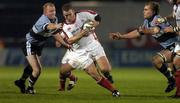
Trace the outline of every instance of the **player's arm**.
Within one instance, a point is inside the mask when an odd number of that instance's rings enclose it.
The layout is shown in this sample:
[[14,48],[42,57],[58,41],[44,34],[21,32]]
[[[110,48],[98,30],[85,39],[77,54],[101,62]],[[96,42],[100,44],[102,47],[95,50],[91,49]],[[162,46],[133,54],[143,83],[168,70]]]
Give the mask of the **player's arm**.
[[80,39],[90,31],[89,29],[84,29],[82,30],[78,33],[71,37],[67,40],[69,44],[73,44],[74,43]]
[[57,24],[53,23],[48,23],[50,24],[45,25],[45,30],[51,30],[62,29],[62,25],[63,27],[62,23]]
[[150,28],[140,27],[138,28],[140,29],[137,29],[139,33],[146,35],[152,35],[156,34],[160,32],[164,32],[162,31],[161,31],[159,26],[154,26]]
[[65,42],[61,36],[60,33],[57,33],[54,35],[53,36],[58,43],[56,43],[57,45],[56,46],[60,45],[58,46],[62,45],[65,46],[65,47],[70,49],[71,47],[71,45]]
[[61,43],[57,41],[55,41],[55,45],[57,48],[61,47]]
[[175,18],[174,13],[171,14],[165,17],[160,18],[156,18],[158,19],[154,22],[159,23],[165,23],[165,22],[173,20]]
[[164,31],[166,33],[171,33],[180,32],[180,27],[178,26],[173,26],[175,27],[171,26],[169,27],[164,28],[163,32]]
[[136,38],[141,36],[141,34],[137,29],[135,30],[134,30],[128,33],[124,34],[122,34],[118,32],[114,33],[110,33],[109,35],[111,39],[115,40],[126,39],[131,39]]
[[118,33],[120,32],[114,33],[110,33],[110,38],[115,40],[124,39],[131,39],[139,37],[142,35],[153,35],[159,32],[160,32],[160,28],[158,27],[154,27],[150,29],[145,28],[143,27],[139,27],[139,28],[128,33],[124,34]]
[[165,17],[163,18],[168,21],[174,19],[175,17],[174,13],[171,13],[171,14]]

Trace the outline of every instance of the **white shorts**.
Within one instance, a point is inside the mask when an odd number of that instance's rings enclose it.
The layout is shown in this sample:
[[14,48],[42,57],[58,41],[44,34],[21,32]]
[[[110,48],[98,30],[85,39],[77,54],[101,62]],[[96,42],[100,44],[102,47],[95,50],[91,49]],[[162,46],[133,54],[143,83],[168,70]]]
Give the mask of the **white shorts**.
[[82,50],[78,50],[70,51],[68,49],[62,60],[62,64],[66,64],[66,63],[70,64],[73,68],[78,69],[82,69],[82,70],[87,68],[87,67],[93,63],[93,61],[89,56],[89,55],[86,51],[81,49]]
[[92,59],[94,60],[98,60],[100,57],[105,56],[106,56],[106,55],[103,48],[100,43],[96,40],[95,41],[88,45],[85,49],[89,54]]
[[174,50],[174,52],[180,51],[180,43],[178,42],[175,47]]

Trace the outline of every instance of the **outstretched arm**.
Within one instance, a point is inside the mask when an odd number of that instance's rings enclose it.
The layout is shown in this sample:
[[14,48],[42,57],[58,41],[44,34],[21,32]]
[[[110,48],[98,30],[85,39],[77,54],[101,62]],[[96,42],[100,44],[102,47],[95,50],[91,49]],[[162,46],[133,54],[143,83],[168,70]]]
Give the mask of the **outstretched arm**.
[[110,38],[115,40],[124,39],[131,39],[139,37],[142,35],[153,35],[159,32],[160,32],[160,28],[158,27],[153,27],[149,29],[143,27],[139,27],[139,28],[132,31],[128,33],[124,34],[118,33],[120,32],[115,33],[111,33],[109,34]]
[[136,38],[140,36],[141,36],[139,32],[137,31],[139,30],[134,30],[130,32],[125,34],[122,34],[118,32],[114,33],[110,33],[109,35],[111,39],[115,40],[126,39],[131,39]]

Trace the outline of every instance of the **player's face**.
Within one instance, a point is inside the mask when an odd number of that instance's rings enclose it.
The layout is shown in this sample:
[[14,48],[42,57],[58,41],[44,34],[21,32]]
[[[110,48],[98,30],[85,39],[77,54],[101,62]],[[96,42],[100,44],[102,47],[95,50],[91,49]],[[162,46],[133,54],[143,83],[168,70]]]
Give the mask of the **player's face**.
[[45,15],[50,19],[52,19],[56,18],[56,8],[53,6],[47,6],[44,11]]
[[153,15],[154,14],[152,8],[151,10],[151,6],[147,5],[145,5],[143,13],[144,15],[144,19],[148,19],[152,17]]
[[67,11],[63,11],[63,15],[66,21],[70,23],[73,23],[74,22],[76,17],[75,16],[75,11],[72,9],[71,9]]

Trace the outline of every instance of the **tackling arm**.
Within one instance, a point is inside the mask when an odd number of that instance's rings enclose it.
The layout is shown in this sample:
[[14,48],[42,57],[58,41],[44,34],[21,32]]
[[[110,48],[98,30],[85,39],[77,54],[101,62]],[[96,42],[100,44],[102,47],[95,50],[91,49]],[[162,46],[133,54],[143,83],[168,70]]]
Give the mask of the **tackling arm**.
[[117,40],[124,39],[131,39],[136,38],[140,36],[141,36],[139,32],[137,31],[139,30],[134,30],[130,32],[125,34],[122,34],[118,32],[114,33],[111,33],[109,34],[111,39]]
[[131,39],[136,38],[141,36],[139,32],[137,31],[139,30],[134,30],[130,32],[125,34],[121,35],[121,38],[126,39]]
[[70,45],[64,41],[60,34],[58,33],[54,35],[53,36],[57,42],[60,42],[55,44],[57,45],[55,46],[60,46],[61,44],[65,46],[67,48],[71,48],[71,45]]
[[49,30],[62,29],[62,23],[57,24],[53,23],[49,23],[45,28],[45,29]]
[[150,29],[145,28],[143,27],[139,27],[139,29],[134,30],[128,33],[124,34],[118,33],[120,32],[114,33],[110,33],[110,38],[115,40],[124,39],[131,39],[139,37],[142,35],[153,35],[159,32],[160,32],[160,28],[158,27],[154,27]]

